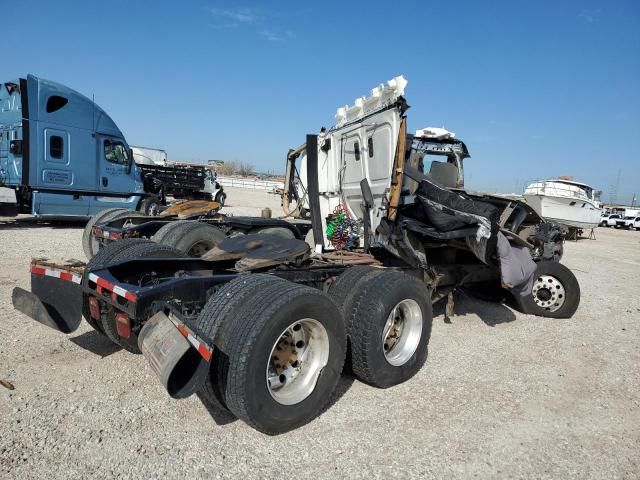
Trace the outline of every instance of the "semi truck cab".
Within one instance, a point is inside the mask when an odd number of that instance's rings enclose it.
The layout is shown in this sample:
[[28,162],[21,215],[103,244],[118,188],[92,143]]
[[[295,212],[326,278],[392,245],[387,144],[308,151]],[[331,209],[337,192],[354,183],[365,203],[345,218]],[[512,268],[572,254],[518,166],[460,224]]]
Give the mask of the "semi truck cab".
[[66,86],[28,74],[28,77],[0,84],[0,185],[15,189],[19,213],[28,213],[38,216],[90,216],[103,209],[117,207],[136,209],[145,193],[142,180],[125,137],[110,116],[90,99]]

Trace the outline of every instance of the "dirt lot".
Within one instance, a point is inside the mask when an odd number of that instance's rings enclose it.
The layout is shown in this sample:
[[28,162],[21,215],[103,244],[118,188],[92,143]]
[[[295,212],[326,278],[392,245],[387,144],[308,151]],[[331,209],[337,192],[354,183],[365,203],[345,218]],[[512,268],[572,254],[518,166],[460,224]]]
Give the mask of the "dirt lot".
[[[80,478],[88,476],[130,478],[345,478],[503,477],[508,478],[640,478],[640,232],[598,229],[596,241],[567,242],[564,262],[575,271],[582,289],[582,302],[576,315],[570,320],[552,320],[523,315],[505,306],[478,301],[459,293],[456,298],[456,316],[447,324],[438,305],[427,366],[413,379],[389,390],[377,390],[345,375],[328,410],[311,424],[279,437],[264,436],[221,412],[206,408],[196,397],[180,401],[170,400],[142,358],[116,349],[86,325],[68,338],[34,322],[13,310],[10,299],[13,286],[29,287],[28,262],[31,257],[83,258],[80,242],[83,225],[47,224],[0,219],[0,312],[0,377],[16,386],[12,391],[0,386],[0,478]],[[264,192],[229,189],[230,212],[252,214],[269,204],[277,213],[278,199]]]

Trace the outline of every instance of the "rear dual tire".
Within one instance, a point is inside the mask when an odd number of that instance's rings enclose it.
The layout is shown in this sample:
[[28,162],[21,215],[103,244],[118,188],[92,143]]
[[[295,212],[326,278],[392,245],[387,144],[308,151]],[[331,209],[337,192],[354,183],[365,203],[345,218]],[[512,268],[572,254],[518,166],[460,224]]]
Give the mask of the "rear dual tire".
[[346,315],[350,350],[349,364],[357,378],[364,382],[380,388],[387,388],[403,382],[414,376],[426,362],[432,325],[431,294],[422,281],[403,273],[373,269],[370,267],[351,267],[339,277],[328,292]]
[[225,233],[219,228],[208,223],[192,220],[183,220],[168,223],[159,229],[152,238],[153,241],[176,249],[189,256],[201,256],[226,238]]
[[[218,357],[211,362],[218,367],[210,376],[210,384],[205,390],[236,416],[257,430],[270,435],[282,433],[306,424],[317,416],[329,400],[339,380],[344,361],[346,345],[346,333],[341,313],[335,304],[320,291],[266,275],[253,274],[246,279],[240,278],[231,282],[212,297],[200,317],[199,323],[202,328],[209,326],[207,333],[215,335],[213,340]],[[233,290],[241,296],[236,299]]]

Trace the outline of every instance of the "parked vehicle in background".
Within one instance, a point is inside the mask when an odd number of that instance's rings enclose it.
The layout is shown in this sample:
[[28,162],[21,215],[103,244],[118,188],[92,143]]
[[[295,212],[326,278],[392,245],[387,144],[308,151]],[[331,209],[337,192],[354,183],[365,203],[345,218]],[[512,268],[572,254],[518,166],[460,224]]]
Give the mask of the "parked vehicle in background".
[[632,223],[635,217],[636,216],[621,216],[615,220],[615,227],[618,228],[628,228],[630,223]]
[[616,222],[618,223],[619,222],[619,226],[629,229],[635,228],[635,224],[636,220],[640,217],[634,216],[626,216],[620,221]]
[[145,188],[160,196],[171,196],[178,199],[189,198],[215,201],[223,206],[226,200],[226,194],[223,188],[217,180],[217,175],[211,166],[191,163],[178,162],[169,160],[165,150],[151,147],[131,146],[135,162],[141,170]]
[[606,221],[606,226],[609,227],[616,227],[616,229],[618,225],[617,222],[623,218],[618,214],[613,214],[608,217]]
[[132,151],[122,132],[108,114],[90,99],[66,86],[30,75],[26,78],[0,83],[0,185],[14,189],[18,213],[30,213],[37,216],[59,216],[88,217],[104,209],[125,208],[148,214],[158,212],[168,196],[175,194],[182,198],[207,198],[204,167],[167,167],[156,165],[136,165]]
[[607,221],[611,214],[602,214],[600,218],[599,226],[607,226]]
[[631,228],[635,228],[636,230],[640,230],[640,216],[636,217],[630,227]]

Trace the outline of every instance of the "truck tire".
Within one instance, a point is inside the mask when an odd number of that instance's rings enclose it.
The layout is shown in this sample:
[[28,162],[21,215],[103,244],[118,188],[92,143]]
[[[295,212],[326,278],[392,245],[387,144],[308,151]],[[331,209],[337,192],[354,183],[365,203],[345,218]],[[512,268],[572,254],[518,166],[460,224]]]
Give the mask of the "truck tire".
[[92,216],[87,223],[83,232],[82,243],[83,250],[88,260],[90,260],[99,251],[99,245],[92,233],[93,226],[97,225],[121,218],[125,216],[138,216],[140,213],[130,209],[120,208],[111,208],[103,210]]
[[138,206],[138,211],[145,215],[153,216],[157,216],[160,212],[160,208],[162,204],[159,198],[154,196],[143,197]]
[[580,286],[574,274],[565,265],[552,261],[540,261],[537,265],[532,293],[525,296],[514,295],[517,304],[524,313],[551,318],[570,318],[576,311],[580,302]]
[[274,282],[249,298],[220,329],[216,346],[229,358],[224,388],[227,407],[232,413],[257,430],[270,435],[280,434],[305,424],[316,417],[329,400],[339,380],[344,362],[346,346],[346,335],[342,314],[336,305],[322,291],[289,282],[281,283]]
[[[141,258],[167,258],[184,256],[182,253],[170,247],[165,246],[146,239],[124,239],[108,245],[99,251],[86,266],[83,281],[86,285],[88,273],[105,267],[113,263]],[[119,336],[116,329],[115,312],[111,309],[103,313],[99,322],[92,319],[89,313],[88,300],[85,294],[83,298],[83,314],[88,323],[95,329],[104,334],[114,343],[126,350],[135,353],[140,353],[137,343],[137,336],[126,339]]]
[[209,376],[201,393],[209,401],[221,408],[227,410],[224,389],[224,384],[228,367],[228,358],[219,348],[220,339],[218,333],[220,326],[226,323],[247,300],[265,287],[275,282],[286,283],[281,278],[266,274],[251,274],[249,275],[242,275],[224,285],[211,296],[198,317],[197,324],[198,329],[216,345],[213,354]]
[[431,294],[423,282],[406,274],[398,272],[384,272],[372,278],[363,285],[360,295],[356,298],[350,321],[350,332],[352,369],[357,378],[376,387],[385,388],[404,382],[417,373],[426,361],[432,325],[432,313]]
[[289,229],[284,227],[265,227],[263,228],[258,228],[250,231],[249,234],[259,234],[272,235],[287,239],[295,239],[296,235]]
[[154,242],[172,247],[180,251],[189,256],[198,257],[202,255],[226,238],[225,234],[220,228],[205,222],[183,220],[169,223],[160,228],[152,238]]
[[227,195],[222,190],[215,195],[214,201],[218,203],[222,206],[226,205],[225,204]]
[[350,320],[355,301],[360,295],[362,288],[370,279],[385,271],[381,269],[369,266],[358,265],[347,268],[330,286],[327,293],[330,298],[336,303],[343,313],[346,324],[347,335],[350,336]]

